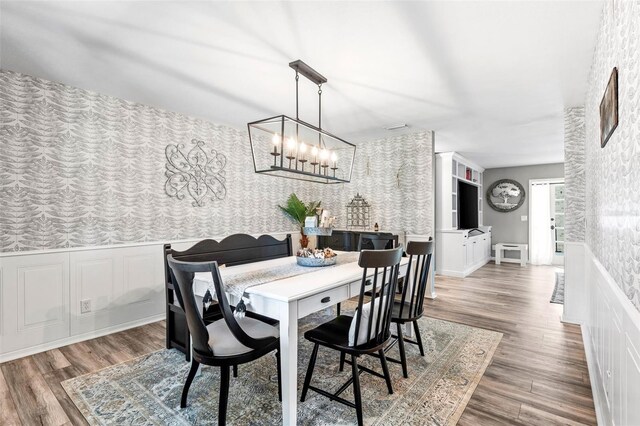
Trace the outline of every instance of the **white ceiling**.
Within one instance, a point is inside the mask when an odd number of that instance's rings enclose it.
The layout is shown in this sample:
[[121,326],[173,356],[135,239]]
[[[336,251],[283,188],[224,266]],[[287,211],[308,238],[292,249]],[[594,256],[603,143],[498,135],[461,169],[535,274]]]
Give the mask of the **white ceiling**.
[[[597,1],[351,2],[161,2],[115,1],[62,2],[0,2],[0,66],[8,69],[242,128],[249,122],[279,113],[294,114],[294,72],[288,66],[289,61],[301,58],[329,79],[323,90],[323,128],[355,142],[394,134],[383,127],[406,122],[410,128],[401,131],[435,130],[437,151],[457,150],[487,168],[563,161],[563,107],[582,104],[603,2]],[[301,118],[311,122],[317,121],[317,88],[301,78]]]

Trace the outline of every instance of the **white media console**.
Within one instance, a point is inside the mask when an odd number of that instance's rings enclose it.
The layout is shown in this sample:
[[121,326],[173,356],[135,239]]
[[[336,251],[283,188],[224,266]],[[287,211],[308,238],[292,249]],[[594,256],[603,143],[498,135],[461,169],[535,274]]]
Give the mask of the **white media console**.
[[436,246],[436,270],[438,274],[457,277],[465,277],[484,265],[490,260],[491,254],[491,227],[482,226],[478,228],[485,233],[477,235],[470,235],[469,230],[457,230],[437,231]]
[[[483,168],[454,152],[436,154],[436,268],[437,274],[459,277],[465,277],[488,262],[491,256],[491,227],[483,226],[482,198],[483,194]],[[465,194],[459,193],[459,188],[468,186],[477,187],[477,210],[471,212],[477,215],[477,232],[469,229],[459,229],[466,224],[459,223],[461,199]],[[470,211],[467,206],[466,212]]]

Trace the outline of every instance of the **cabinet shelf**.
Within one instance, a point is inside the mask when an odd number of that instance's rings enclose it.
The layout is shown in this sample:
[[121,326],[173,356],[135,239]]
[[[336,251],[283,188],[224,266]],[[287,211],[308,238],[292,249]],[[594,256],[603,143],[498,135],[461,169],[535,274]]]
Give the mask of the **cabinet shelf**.
[[482,227],[482,200],[483,196],[482,183],[484,169],[454,152],[447,153],[441,153],[436,155],[436,181],[438,182],[436,190],[436,230],[458,229],[457,207],[460,200],[458,190],[460,181],[478,188],[478,225]]

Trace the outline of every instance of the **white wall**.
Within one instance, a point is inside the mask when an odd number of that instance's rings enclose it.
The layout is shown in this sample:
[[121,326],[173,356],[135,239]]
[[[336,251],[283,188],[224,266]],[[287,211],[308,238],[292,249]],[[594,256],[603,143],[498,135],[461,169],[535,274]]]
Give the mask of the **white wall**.
[[[96,247],[88,249],[66,249],[26,253],[0,253],[0,362],[6,361],[64,345],[163,319],[165,315],[163,242],[153,242],[113,247]],[[183,240],[172,243],[173,248],[184,250],[199,240]],[[90,300],[91,312],[82,313],[81,300]],[[283,239],[287,233],[272,233],[277,239]],[[215,240],[225,236],[213,236]]]
[[[492,243],[515,243],[528,244],[529,221],[521,221],[521,216],[529,216],[529,180],[547,178],[564,178],[564,167],[563,163],[549,164],[514,167],[486,169],[484,173],[484,187],[486,193],[493,183],[501,179],[513,179],[520,183],[525,190],[525,199],[521,207],[514,211],[508,212],[499,212],[491,208],[488,204],[486,194],[483,196],[483,213],[483,224],[492,226]],[[511,258],[519,258],[519,252],[505,251],[505,256]]]
[[565,303],[574,304],[570,307],[572,313],[578,312],[582,315],[581,320],[583,340],[588,363],[591,385],[599,424],[606,425],[634,426],[640,424],[640,345],[640,312],[633,307],[609,273],[584,243],[568,243],[567,255],[571,255],[576,269],[576,273],[582,284],[580,288],[568,287],[565,292]]
[[[0,103],[0,236],[0,252],[24,251],[98,246],[183,239],[196,239],[204,235],[223,235],[295,230],[295,226],[277,208],[293,191],[304,201],[318,200],[338,218],[338,226],[346,226],[346,203],[359,192],[372,206],[372,227],[376,221],[382,229],[399,229],[420,235],[432,235],[433,223],[433,133],[429,131],[398,135],[390,132],[388,138],[358,142],[351,184],[325,185],[255,174],[247,132],[198,119],[6,70],[0,70],[0,90],[6,102]],[[182,201],[165,194],[167,178],[165,147],[182,143],[185,152],[194,149],[202,155],[225,155],[224,167],[216,166],[218,181],[224,183],[226,194],[223,199],[205,198],[205,206],[194,206],[188,193]],[[206,150],[198,151],[192,140],[204,141]]]
[[[291,231],[295,245],[298,240],[297,227],[276,208],[294,191],[305,201],[318,200],[338,218],[338,226],[346,226],[346,203],[359,192],[372,204],[371,227],[376,221],[381,227],[419,240],[433,235],[433,133],[425,131],[358,143],[351,184],[323,185],[254,174],[247,132],[6,70],[0,70],[0,90],[7,101],[0,103],[0,343],[0,361],[164,318],[164,281],[162,243],[183,240],[183,249],[203,238],[221,238],[236,233],[284,235]],[[209,148],[226,155],[225,173],[226,197],[197,208],[187,196],[182,201],[165,195],[165,146],[180,143],[190,146],[192,139],[204,140]],[[91,312],[81,313],[82,300],[91,302]]]
[[[599,424],[640,425],[640,307],[640,192],[637,187],[640,180],[640,100],[638,93],[640,81],[640,1],[608,1],[604,5],[598,41],[595,50],[584,108],[568,108],[565,115],[565,186],[567,197],[567,224],[566,279],[564,320],[581,324]],[[599,106],[613,67],[617,67],[619,74],[618,88],[619,125],[604,148],[600,147]]]

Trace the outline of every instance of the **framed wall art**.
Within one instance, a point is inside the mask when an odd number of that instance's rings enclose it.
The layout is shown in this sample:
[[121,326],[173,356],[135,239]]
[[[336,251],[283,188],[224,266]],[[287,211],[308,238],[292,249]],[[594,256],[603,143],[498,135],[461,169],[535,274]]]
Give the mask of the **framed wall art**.
[[517,209],[524,203],[525,197],[525,190],[519,182],[511,179],[501,179],[490,185],[486,194],[486,199],[490,207],[497,211],[506,213]]
[[604,148],[614,131],[618,125],[618,71],[615,66],[613,69],[600,105],[600,122],[601,148]]

